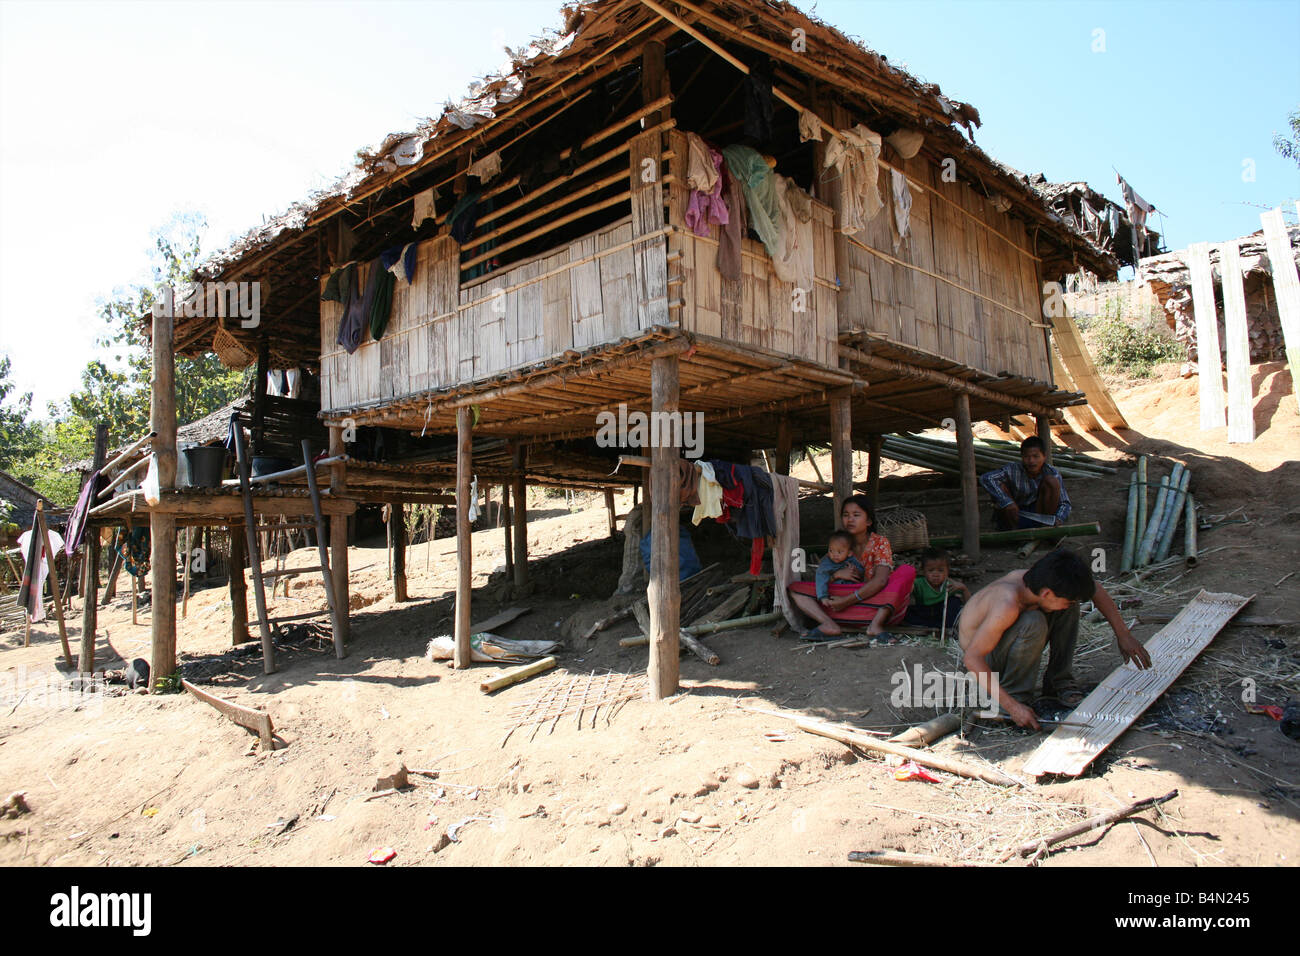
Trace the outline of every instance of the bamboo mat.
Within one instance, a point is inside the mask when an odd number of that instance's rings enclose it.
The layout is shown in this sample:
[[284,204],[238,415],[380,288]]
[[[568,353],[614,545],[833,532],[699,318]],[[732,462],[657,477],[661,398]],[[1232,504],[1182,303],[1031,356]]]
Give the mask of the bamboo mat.
[[1141,670],[1128,661],[1116,669],[1090,694],[1082,701],[1069,718],[1086,726],[1059,727],[1031,756],[1023,771],[1029,775],[1060,774],[1077,776],[1166,691],[1233,616],[1253,598],[1227,593],[1212,593],[1203,590],[1145,645],[1153,661],[1151,669]]

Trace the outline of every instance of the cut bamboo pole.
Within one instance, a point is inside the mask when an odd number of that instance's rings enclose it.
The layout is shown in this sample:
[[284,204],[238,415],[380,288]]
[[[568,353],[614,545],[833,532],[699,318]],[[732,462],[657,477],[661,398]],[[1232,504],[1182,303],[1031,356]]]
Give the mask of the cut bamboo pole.
[[1158,562],[1166,560],[1170,553],[1177,526],[1183,515],[1185,502],[1190,481],[1190,469],[1185,468],[1180,478],[1177,491],[1172,497],[1172,503],[1170,507],[1170,514],[1155,553],[1154,560]]
[[1135,528],[1136,535],[1134,561],[1136,561],[1136,551],[1147,525],[1149,496],[1148,491],[1148,457],[1143,455],[1138,458],[1137,469],[1138,497],[1138,507]]
[[1120,569],[1121,573],[1129,571],[1132,567],[1136,549],[1136,530],[1138,487],[1138,476],[1135,471],[1130,477],[1126,514],[1125,530]]
[[[1064,537],[1099,535],[1101,531],[1099,523],[1091,522],[1070,525],[1052,526],[996,532],[985,532],[980,535],[980,545],[1012,544],[1035,539],[1046,539]],[[928,540],[932,547],[956,547],[961,545],[961,536],[933,536]]]
[[960,729],[961,723],[961,716],[955,713],[946,713],[889,738],[887,742],[907,746],[926,746]]
[[105,465],[101,471],[106,474],[110,473],[127,461],[147,442],[157,436],[155,432],[151,431],[139,438]]
[[1186,499],[1184,524],[1185,530],[1184,559],[1187,567],[1195,567],[1198,563],[1198,521],[1196,505],[1193,496],[1189,494]]
[[1134,567],[1142,567],[1149,563],[1152,551],[1155,544],[1161,518],[1169,492],[1169,476],[1163,476],[1161,480],[1154,507],[1152,511],[1134,562]]
[[1020,786],[1021,782],[995,768],[985,768],[952,758],[943,757],[924,751],[901,745],[878,740],[853,730],[805,718],[795,718],[796,726],[803,731],[837,740],[848,745],[910,759],[921,765],[973,779],[978,779],[1000,786]]
[[555,667],[557,663],[556,658],[548,656],[539,660],[505,671],[496,677],[480,683],[480,690],[484,693],[489,693],[522,681]]
[[1016,855],[1023,857],[1032,855],[1042,847],[1050,847],[1054,845],[1089,832],[1107,827],[1134,814],[1169,801],[1179,796],[1179,791],[1175,789],[1161,797],[1152,797],[1137,801],[1124,807],[1103,813],[1084,820],[1057,831],[1041,839],[1027,842],[1004,854],[999,862],[1003,862]]

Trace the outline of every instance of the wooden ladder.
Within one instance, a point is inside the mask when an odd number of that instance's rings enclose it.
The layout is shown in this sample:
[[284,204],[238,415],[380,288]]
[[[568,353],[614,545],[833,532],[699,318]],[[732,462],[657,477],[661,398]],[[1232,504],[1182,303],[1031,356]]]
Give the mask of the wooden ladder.
[[[252,479],[249,459],[241,420],[236,416],[234,431],[240,490],[243,503],[248,554],[254,585],[255,602],[264,658],[264,674],[273,673],[275,669],[272,625],[329,615],[332,625],[336,652],[342,657],[342,628],[334,590],[327,544],[327,533],[309,440],[302,440],[304,467],[314,520],[285,524],[258,524],[256,515],[252,484],[267,478]],[[319,610],[271,618],[267,612],[264,579],[314,572],[321,572],[326,598],[326,607]],[[319,558],[319,566],[263,572],[262,568],[261,531],[282,531],[290,527],[315,529]]]

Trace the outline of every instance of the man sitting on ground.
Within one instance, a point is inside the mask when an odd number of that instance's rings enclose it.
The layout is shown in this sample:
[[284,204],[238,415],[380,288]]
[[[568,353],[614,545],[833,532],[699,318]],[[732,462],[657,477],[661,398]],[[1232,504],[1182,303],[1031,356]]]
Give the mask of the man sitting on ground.
[[993,499],[995,506],[995,522],[999,530],[1009,530],[1063,525],[1073,508],[1063,485],[1060,472],[1046,462],[1046,446],[1039,436],[1031,436],[1020,445],[1021,462],[1009,462],[996,470],[980,475],[980,482]]
[[[1017,725],[1038,730],[1039,724],[1030,703],[1044,646],[1051,648],[1043,680],[1042,696],[1074,708],[1084,697],[1082,690],[1073,682],[1072,665],[1079,629],[1079,601],[1090,598],[1114,631],[1121,657],[1143,670],[1151,666],[1150,655],[1130,633],[1110,595],[1093,578],[1086,563],[1075,553],[1062,548],[1049,553],[1027,570],[1011,572],[977,592],[958,618],[958,633],[966,667],[984,687],[997,687],[997,702]],[[997,685],[989,682],[993,674]]]

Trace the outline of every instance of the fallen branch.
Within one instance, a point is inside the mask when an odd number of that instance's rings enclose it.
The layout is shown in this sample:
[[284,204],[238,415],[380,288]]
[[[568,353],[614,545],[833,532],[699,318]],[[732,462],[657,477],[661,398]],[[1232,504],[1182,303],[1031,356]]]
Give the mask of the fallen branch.
[[224,700],[202,690],[185,680],[181,680],[182,687],[197,699],[212,706],[233,722],[257,733],[263,750],[274,750],[273,728],[270,715],[265,712]]
[[628,617],[632,616],[634,603],[623,608],[594,622],[582,635],[583,639],[592,640],[597,633]]
[[1093,830],[1105,827],[1151,807],[1158,806],[1179,796],[1179,791],[1176,789],[1163,796],[1146,798],[1124,807],[1095,816],[1055,832],[1039,840],[1028,842],[1003,854],[998,862],[1004,862],[1014,856],[1030,856],[1056,844]]
[[986,863],[966,862],[936,856],[880,850],[876,851],[852,851],[847,855],[850,862],[909,867],[965,867],[972,868],[990,866]]
[[995,768],[986,769],[960,760],[935,755],[926,751],[874,739],[857,731],[803,718],[794,718],[799,729],[836,740],[851,746],[910,759],[920,765],[1001,786],[1022,786],[1021,781]]

